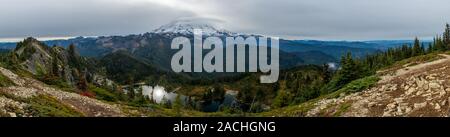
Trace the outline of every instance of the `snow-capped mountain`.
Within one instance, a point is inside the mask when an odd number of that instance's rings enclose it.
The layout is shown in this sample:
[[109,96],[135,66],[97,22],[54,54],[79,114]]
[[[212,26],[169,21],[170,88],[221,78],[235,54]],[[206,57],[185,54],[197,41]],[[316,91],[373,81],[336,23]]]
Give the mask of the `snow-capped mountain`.
[[165,25],[164,25],[157,29],[153,31],[154,33],[161,34],[170,34],[172,33],[177,34],[192,35],[194,29],[201,29],[203,33],[203,35],[212,36],[237,36],[240,34],[221,29],[217,29],[214,25],[202,22],[197,22],[189,20],[177,20]]

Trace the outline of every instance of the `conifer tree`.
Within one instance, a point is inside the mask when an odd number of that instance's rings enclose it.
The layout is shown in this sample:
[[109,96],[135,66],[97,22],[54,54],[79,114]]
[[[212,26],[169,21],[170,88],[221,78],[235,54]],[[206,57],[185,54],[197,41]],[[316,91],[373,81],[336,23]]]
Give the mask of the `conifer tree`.
[[76,54],[76,49],[74,44],[70,44],[69,47],[69,51],[68,51],[71,56],[75,56]]
[[434,44],[430,43],[428,45],[427,53],[432,53],[434,49],[433,45]]
[[324,81],[325,83],[326,81],[326,83],[330,81],[332,76],[332,71],[331,73],[330,66],[328,64],[324,64],[322,67],[322,74]]
[[443,36],[443,43],[448,49],[450,46],[450,26],[447,22],[446,26]]
[[183,106],[182,99],[181,101],[181,96],[179,95],[177,95],[175,100],[172,106],[172,109],[174,109],[178,116],[181,115],[181,110]]
[[446,48],[441,37],[438,36],[436,39],[436,43],[435,44],[436,50],[443,51],[447,50],[446,49]]
[[357,78],[358,78],[358,76],[357,72],[360,71],[352,57],[351,53],[349,52],[344,56],[342,57],[341,62],[342,67],[340,71],[339,72],[341,76],[341,79],[339,83],[337,84],[342,85],[351,81]]
[[14,65],[18,63],[18,58],[16,54],[14,53],[16,52],[11,52],[11,59],[10,64]]
[[79,59],[79,56],[76,50],[76,48],[74,44],[70,44],[69,47],[68,51],[69,55],[69,65],[76,68],[81,69],[82,69],[81,67],[81,63]]
[[130,100],[131,101],[135,99],[136,95],[135,94],[135,90],[133,88],[129,88],[127,93],[129,101]]
[[50,73],[54,76],[59,77],[58,61],[58,60],[55,52],[55,50],[52,55],[52,73]]
[[412,51],[413,49],[412,56],[417,56],[423,54],[421,52],[422,50],[420,44],[420,42],[417,37],[416,37],[414,41],[414,45]]
[[80,90],[84,92],[87,91],[88,91],[88,84],[86,79],[85,72],[84,72],[80,74],[79,73],[79,77],[77,85]]

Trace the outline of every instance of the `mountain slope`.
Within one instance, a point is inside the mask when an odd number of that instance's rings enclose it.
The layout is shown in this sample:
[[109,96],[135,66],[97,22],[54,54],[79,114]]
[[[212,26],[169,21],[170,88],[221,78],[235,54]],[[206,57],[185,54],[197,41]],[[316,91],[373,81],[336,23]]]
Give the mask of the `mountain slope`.
[[349,52],[351,52],[354,57],[356,57],[361,58],[367,56],[365,55],[373,54],[379,52],[381,52],[381,50],[373,48],[361,47],[353,47],[340,45],[336,45],[330,44],[331,45],[320,43],[304,43],[296,41],[284,40],[280,40],[280,50],[282,50],[288,52],[301,52],[318,51],[322,52],[333,57],[337,59],[339,59],[344,55]]
[[[124,114],[118,106],[109,104],[104,102],[76,94],[63,91],[59,89],[48,86],[41,82],[34,79],[21,77],[6,69],[0,67],[0,72],[14,83],[14,86],[0,87],[0,111],[5,114],[9,114],[11,116],[54,116],[58,117],[65,116],[90,116],[88,117],[101,116],[103,117],[108,116],[123,116]],[[7,109],[9,108],[16,108],[14,109]]]
[[[149,64],[146,63],[138,59],[137,59],[125,51],[121,51],[110,54],[109,54],[103,57],[99,60],[101,66],[105,67],[107,73],[106,73],[108,77],[120,83],[123,83],[132,82],[135,80],[139,81],[144,79],[148,76],[154,74],[158,74],[158,70]],[[134,84],[132,83],[127,83],[130,84]]]
[[[307,51],[305,52],[298,52],[290,53],[295,55],[299,58],[305,61],[304,64],[308,64],[321,65],[329,63],[333,63],[338,62],[338,59],[337,59],[330,55],[324,53],[320,51]],[[289,53],[285,53],[288,54],[290,54]]]
[[[45,82],[54,82],[65,85],[71,86],[75,86],[79,82],[81,78],[85,78],[89,81],[98,82],[106,80],[104,76],[100,73],[95,60],[83,57],[79,54],[75,46],[70,46],[66,49],[62,47],[57,46],[49,47],[44,43],[30,37],[21,42],[18,43],[16,48],[8,54],[10,65],[12,67],[16,70],[23,70],[27,72]],[[102,84],[100,83],[94,83],[97,84]]]
[[426,55],[408,59],[399,64],[395,65],[392,68],[381,71],[377,74],[381,79],[369,88],[360,92],[354,93],[337,92],[299,105],[274,111],[263,115],[294,116],[348,116],[365,117],[369,116],[382,117],[386,117],[397,116],[395,117],[409,116],[416,117],[431,116],[436,117],[449,116],[450,107],[448,107],[450,102],[450,55],[443,54]]

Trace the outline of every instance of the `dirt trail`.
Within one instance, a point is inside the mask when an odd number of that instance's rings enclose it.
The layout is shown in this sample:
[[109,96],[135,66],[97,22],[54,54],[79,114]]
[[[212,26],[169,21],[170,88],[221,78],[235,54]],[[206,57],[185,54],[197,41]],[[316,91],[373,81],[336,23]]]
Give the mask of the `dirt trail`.
[[111,116],[114,117],[123,116],[121,110],[119,106],[110,104],[94,99],[79,95],[80,94],[66,92],[49,86],[37,80],[29,78],[24,78],[19,76],[7,69],[0,67],[0,72],[14,82],[18,86],[2,87],[0,88],[0,92],[5,92],[12,95],[23,98],[28,98],[33,97],[39,94],[43,94],[51,96],[57,99],[61,102],[81,112],[89,117],[107,117]]
[[429,62],[407,67],[395,70],[382,76],[380,81],[373,87],[363,91],[334,99],[326,99],[316,102],[314,108],[307,112],[307,116],[376,116],[374,117],[383,116],[449,116],[450,88],[450,55],[439,54],[445,58]]
[[427,67],[439,64],[446,63],[450,62],[450,55],[444,54],[438,54],[443,57],[445,58],[437,60],[430,62],[424,63],[412,66],[410,66],[400,69],[396,70],[395,73],[390,73],[392,74],[388,75],[381,76],[381,82],[385,82],[389,81],[393,78],[396,77],[410,73],[413,73],[417,71],[422,71],[422,70],[427,68]]

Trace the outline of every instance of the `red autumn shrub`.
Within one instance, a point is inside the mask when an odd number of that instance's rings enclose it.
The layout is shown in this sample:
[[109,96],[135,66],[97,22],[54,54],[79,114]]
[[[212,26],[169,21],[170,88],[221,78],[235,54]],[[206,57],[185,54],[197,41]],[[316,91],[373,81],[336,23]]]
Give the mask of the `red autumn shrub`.
[[91,92],[87,91],[83,92],[80,94],[80,95],[92,98],[96,97],[95,96],[95,94]]

